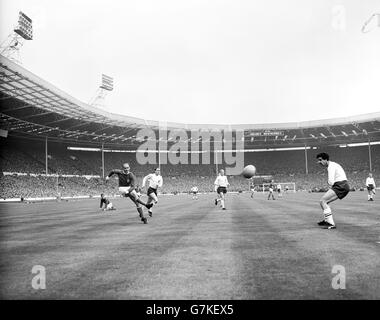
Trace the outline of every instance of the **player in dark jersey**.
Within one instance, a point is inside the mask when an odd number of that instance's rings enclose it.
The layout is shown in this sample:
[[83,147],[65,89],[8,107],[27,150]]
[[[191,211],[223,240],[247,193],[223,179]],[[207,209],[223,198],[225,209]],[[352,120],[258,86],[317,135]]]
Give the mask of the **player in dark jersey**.
[[122,196],[130,198],[132,202],[134,202],[142,222],[147,225],[147,219],[148,218],[144,217],[143,210],[141,206],[142,205],[149,209],[154,205],[152,204],[147,204],[140,200],[135,188],[136,188],[136,178],[134,174],[130,171],[130,167],[128,163],[123,163],[123,170],[112,170],[106,178],[107,182],[111,176],[115,174],[118,176],[119,182],[119,191]]
[[[112,210],[116,210],[116,209],[107,197],[102,193],[101,195],[100,204],[100,208],[104,211]],[[104,204],[104,209],[103,207]]]

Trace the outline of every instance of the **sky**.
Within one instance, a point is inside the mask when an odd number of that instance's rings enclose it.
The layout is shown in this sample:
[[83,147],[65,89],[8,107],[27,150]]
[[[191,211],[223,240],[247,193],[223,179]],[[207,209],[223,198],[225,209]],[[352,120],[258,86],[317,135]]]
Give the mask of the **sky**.
[[294,122],[342,117],[380,111],[380,27],[366,33],[361,32],[363,24],[375,13],[380,13],[380,0],[271,0],[264,1],[242,0],[64,0],[0,0],[0,42],[4,41],[17,23],[20,9],[33,20],[34,40],[25,42],[21,50],[22,66],[81,101],[88,102],[95,96],[103,73],[114,78],[114,90],[106,95],[102,108],[110,112],[152,120],[186,123],[246,124]]

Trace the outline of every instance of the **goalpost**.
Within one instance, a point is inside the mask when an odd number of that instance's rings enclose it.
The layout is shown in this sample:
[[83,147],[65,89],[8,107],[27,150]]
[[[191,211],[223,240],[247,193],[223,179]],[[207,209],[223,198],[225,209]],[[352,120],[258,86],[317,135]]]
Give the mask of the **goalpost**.
[[[277,185],[281,185],[281,191],[284,192],[296,192],[296,184],[293,182],[281,182],[277,183],[272,183],[275,187],[275,190],[277,190]],[[262,187],[262,192],[269,191],[269,186],[272,184],[270,183],[264,183],[260,186]]]

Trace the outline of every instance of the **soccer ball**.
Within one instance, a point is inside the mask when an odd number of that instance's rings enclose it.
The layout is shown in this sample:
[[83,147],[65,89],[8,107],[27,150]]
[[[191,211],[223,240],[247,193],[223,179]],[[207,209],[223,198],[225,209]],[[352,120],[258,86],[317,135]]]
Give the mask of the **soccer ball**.
[[242,174],[243,176],[248,179],[252,178],[255,174],[256,173],[256,169],[255,166],[251,165],[248,165],[243,169]]

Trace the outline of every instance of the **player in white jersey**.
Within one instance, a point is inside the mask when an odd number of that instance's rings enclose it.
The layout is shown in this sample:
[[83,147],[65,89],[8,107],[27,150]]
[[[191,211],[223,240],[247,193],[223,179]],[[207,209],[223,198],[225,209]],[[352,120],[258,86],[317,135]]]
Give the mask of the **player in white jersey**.
[[323,210],[324,219],[317,224],[328,229],[335,229],[336,227],[332,215],[331,209],[328,204],[338,199],[342,199],[349,193],[350,189],[347,179],[346,175],[343,169],[339,164],[329,160],[329,155],[326,153],[319,153],[316,157],[320,165],[327,168],[328,174],[328,183],[330,188],[322,197],[320,201],[320,205]]
[[229,185],[228,181],[227,176],[224,175],[224,171],[225,170],[221,169],[218,176],[215,181],[214,183],[215,187],[215,191],[217,192],[218,196],[215,200],[215,204],[216,206],[220,200],[222,210],[226,210],[225,205],[225,195],[227,192],[227,188]]
[[368,193],[368,201],[374,201],[373,196],[376,192],[375,191],[376,185],[374,179],[371,172],[369,175],[366,180],[366,185]]
[[282,196],[282,188],[281,184],[277,184],[277,190],[279,198],[283,197]]
[[[156,204],[158,203],[157,190],[162,187],[163,183],[163,180],[161,175],[160,174],[160,168],[156,168],[154,173],[148,175],[143,178],[142,186],[144,189],[146,182],[148,187],[147,192],[148,199],[147,204],[152,204],[150,203]],[[152,217],[152,208],[149,208],[148,211],[149,216]]]
[[193,200],[197,200],[198,198],[197,194],[198,192],[198,187],[195,186],[191,188],[192,198]]
[[253,183],[250,187],[251,194],[251,198],[255,197],[254,196],[254,194],[256,190],[256,188],[254,184]]

